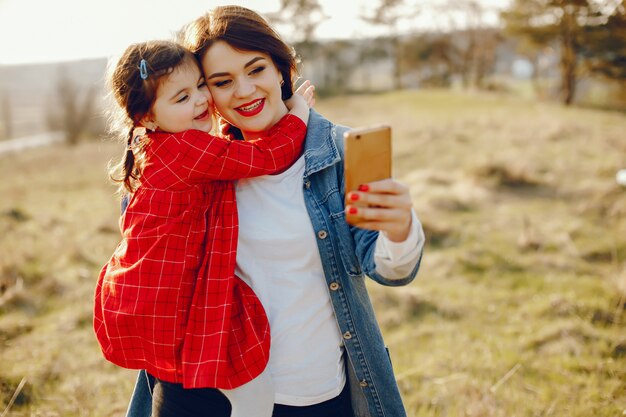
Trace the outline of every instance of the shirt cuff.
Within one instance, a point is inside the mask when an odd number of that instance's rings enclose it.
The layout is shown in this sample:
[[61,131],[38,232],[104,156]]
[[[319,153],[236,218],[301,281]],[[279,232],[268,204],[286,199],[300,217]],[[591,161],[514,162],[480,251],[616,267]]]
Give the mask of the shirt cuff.
[[394,242],[388,239],[383,233],[379,233],[376,243],[374,254],[377,272],[387,279],[400,279],[406,277],[413,269],[419,260],[425,241],[425,237],[422,226],[414,211],[415,210],[411,210],[411,225],[408,237],[404,242]]

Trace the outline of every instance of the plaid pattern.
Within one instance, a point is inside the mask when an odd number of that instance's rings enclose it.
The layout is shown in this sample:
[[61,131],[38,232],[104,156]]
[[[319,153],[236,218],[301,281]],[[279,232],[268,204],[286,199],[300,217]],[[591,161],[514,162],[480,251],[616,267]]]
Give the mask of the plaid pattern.
[[94,329],[104,355],[110,361],[125,368],[142,369],[165,381],[181,383],[187,388],[209,387],[232,389],[252,380],[262,372],[268,362],[270,343],[269,325],[263,307],[251,288],[234,275],[238,226],[234,179],[274,173],[291,165],[301,152],[306,132],[306,125],[294,115],[286,115],[261,141],[231,141],[194,130],[176,134],[160,133],[150,134],[141,181],[120,221],[123,238],[108,263],[102,268],[95,291]]

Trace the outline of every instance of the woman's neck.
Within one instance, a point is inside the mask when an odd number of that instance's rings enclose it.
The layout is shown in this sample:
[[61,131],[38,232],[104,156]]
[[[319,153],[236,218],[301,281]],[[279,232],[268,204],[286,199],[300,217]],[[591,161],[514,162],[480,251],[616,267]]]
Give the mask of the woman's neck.
[[289,111],[287,107],[283,104],[277,112],[274,119],[269,126],[267,130],[261,131],[246,131],[242,130],[242,135],[245,141],[254,140],[266,135],[267,131],[282,119]]

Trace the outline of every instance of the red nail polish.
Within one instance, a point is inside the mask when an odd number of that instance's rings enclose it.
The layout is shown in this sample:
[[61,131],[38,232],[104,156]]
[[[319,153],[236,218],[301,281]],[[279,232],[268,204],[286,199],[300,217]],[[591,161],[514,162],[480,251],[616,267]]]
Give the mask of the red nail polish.
[[348,211],[348,212],[350,212],[348,213],[353,215],[358,213],[358,209],[355,207],[350,207]]
[[360,196],[359,195],[355,193],[351,193],[350,196],[350,200],[355,201],[359,200]]
[[364,192],[370,191],[369,190],[369,186],[366,184],[361,184],[363,185],[359,185],[358,190]]

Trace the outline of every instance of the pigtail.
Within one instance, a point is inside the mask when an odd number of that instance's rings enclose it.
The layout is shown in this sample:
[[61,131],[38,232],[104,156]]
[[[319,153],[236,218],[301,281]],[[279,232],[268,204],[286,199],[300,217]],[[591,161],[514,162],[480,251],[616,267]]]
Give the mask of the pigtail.
[[135,154],[136,151],[140,151],[139,146],[135,146],[134,139],[134,127],[130,127],[126,136],[126,145],[123,157],[118,164],[110,169],[110,177],[114,182],[121,183],[120,190],[121,193],[127,192],[132,193],[135,191],[137,183],[139,179],[139,171]]
[[151,108],[155,101],[160,78],[168,75],[186,59],[195,62],[194,56],[182,46],[174,42],[168,41],[149,41],[131,45],[124,52],[115,65],[111,67],[107,79],[111,95],[117,105],[112,113],[111,131],[116,132],[120,140],[125,147],[123,157],[113,166],[109,165],[109,175],[112,180],[120,185],[120,193],[134,192],[140,184],[142,172],[146,161],[145,147],[149,141],[145,131],[135,127],[144,116],[150,113]]
[[134,186],[133,182],[137,179],[137,171],[135,165],[135,158],[134,153],[132,148],[133,142],[133,129],[131,128],[128,133],[127,142],[126,152],[123,163],[124,167],[123,175],[124,179],[123,181],[127,190],[132,193],[134,190]]

